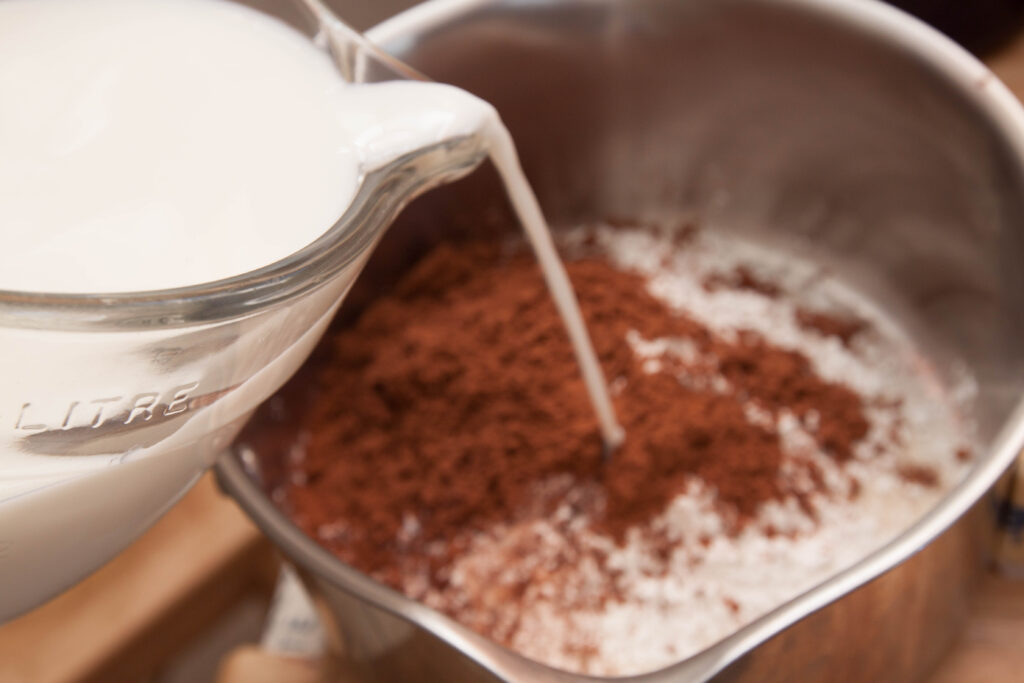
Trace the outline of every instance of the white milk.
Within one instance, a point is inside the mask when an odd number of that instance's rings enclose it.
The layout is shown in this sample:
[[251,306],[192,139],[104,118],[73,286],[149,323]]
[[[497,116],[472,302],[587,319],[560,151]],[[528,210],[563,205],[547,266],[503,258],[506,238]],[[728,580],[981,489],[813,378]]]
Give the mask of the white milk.
[[511,136],[495,113],[484,133],[489,144],[490,154],[508,193],[515,211],[534,249],[548,287],[568,332],[589,396],[600,426],[605,447],[605,456],[609,457],[625,438],[625,432],[617,421],[609,395],[606,381],[600,366],[568,276],[554,246],[551,234],[535,196],[521,168]]
[[306,246],[332,226],[354,195],[361,170],[398,151],[477,130],[490,109],[455,88],[406,83],[355,87],[344,84],[327,54],[313,46],[307,37],[268,16],[233,3],[210,0],[3,0],[0,4],[0,212],[0,289],[77,293],[152,290],[210,282],[263,267]]
[[[622,438],[582,317],[534,195],[524,178],[510,137],[491,105],[451,86],[414,82],[349,85],[342,81],[329,56],[306,37],[267,15],[221,0],[0,0],[0,290],[67,293],[134,292],[200,285],[265,267],[308,246],[334,226],[354,197],[365,174],[416,150],[470,135],[482,141],[499,170],[569,331],[607,445],[615,446]],[[279,387],[308,353],[348,285],[339,281],[307,302],[240,326],[204,363],[189,364],[175,343],[169,347],[175,367],[158,367],[135,347],[151,336],[157,346],[162,330],[96,333],[0,329],[0,358],[7,358],[0,394],[0,431],[7,443],[0,450],[0,586],[0,621],[42,600],[103,562],[155,518],[229,440],[251,409]],[[57,448],[75,434],[82,435],[88,452]]]

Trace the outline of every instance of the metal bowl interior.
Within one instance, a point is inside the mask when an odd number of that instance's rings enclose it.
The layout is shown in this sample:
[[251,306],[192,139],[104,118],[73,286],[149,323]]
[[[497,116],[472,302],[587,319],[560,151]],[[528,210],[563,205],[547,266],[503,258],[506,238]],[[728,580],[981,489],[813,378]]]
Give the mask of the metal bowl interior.
[[[876,301],[908,331],[936,365],[952,372],[954,357],[978,380],[977,419],[985,452],[965,479],[926,517],[882,550],[691,659],[637,680],[837,680],[913,680],[931,665],[954,633],[981,556],[978,548],[982,498],[1024,443],[1022,356],[1015,349],[1024,327],[1024,278],[1016,262],[1024,247],[1024,117],[1013,96],[980,64],[933,31],[890,8],[872,2],[791,0],[568,0],[560,2],[434,0],[382,24],[371,34],[377,42],[431,77],[464,87],[495,104],[517,141],[526,170],[552,223],[562,225],[618,217],[640,219],[680,213],[695,216],[706,229],[729,230],[819,261]],[[220,464],[221,481],[300,569],[345,638],[347,651],[372,677],[579,680],[525,659],[376,584],[333,558],[289,523],[263,494],[257,473],[242,448]],[[505,231],[514,226],[494,173],[487,169],[416,200],[389,229],[334,324],[343,325],[436,242]]]

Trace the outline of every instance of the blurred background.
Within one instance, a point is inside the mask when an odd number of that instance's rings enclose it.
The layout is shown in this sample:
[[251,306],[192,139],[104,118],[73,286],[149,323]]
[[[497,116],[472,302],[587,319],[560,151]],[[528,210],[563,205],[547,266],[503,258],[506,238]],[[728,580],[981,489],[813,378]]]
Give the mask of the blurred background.
[[365,30],[382,20],[418,3],[418,0],[327,0],[326,4],[331,7],[352,26],[360,30]]
[[924,20],[945,33],[975,53],[982,56],[1002,46],[1017,31],[1024,16],[1024,0],[892,0],[890,3]]
[[[984,55],[998,48],[1011,38],[1024,20],[1024,0],[889,0],[889,3],[919,17],[948,35],[976,54]],[[415,4],[412,0],[329,0],[329,4],[354,27],[364,30],[383,19]]]

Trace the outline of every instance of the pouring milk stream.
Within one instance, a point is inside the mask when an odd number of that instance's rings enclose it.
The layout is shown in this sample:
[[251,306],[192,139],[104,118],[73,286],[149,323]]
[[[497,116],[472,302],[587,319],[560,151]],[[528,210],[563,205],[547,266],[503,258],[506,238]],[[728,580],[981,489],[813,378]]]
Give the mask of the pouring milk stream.
[[[187,298],[192,287],[242,275],[279,261],[305,248],[331,229],[358,196],[368,173],[451,140],[472,139],[495,162],[572,338],[606,443],[614,446],[622,437],[583,320],[535,198],[520,170],[512,140],[490,105],[449,85],[404,81],[355,85],[344,83],[325,51],[275,18],[224,0],[1,0],[0,10],[0,192],[0,539],[0,622],[55,595],[105,562],[172,505],[240,428],[250,411],[283,383],[309,353],[368,254],[354,259],[347,277],[296,305],[221,326],[168,319],[165,327],[102,330],[61,326],[60,321],[6,323],[5,307],[31,306],[38,294],[68,306],[95,292],[152,292],[155,300]],[[380,232],[386,224],[362,228]]]

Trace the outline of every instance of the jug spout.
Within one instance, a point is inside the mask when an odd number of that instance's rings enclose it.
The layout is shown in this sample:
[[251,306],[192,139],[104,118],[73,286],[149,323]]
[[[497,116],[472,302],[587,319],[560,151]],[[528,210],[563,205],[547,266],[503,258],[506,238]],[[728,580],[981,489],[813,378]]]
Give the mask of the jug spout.
[[[414,191],[418,192],[451,180],[451,176],[465,174],[477,165],[487,153],[488,132],[499,118],[491,105],[460,89],[439,83],[416,81],[389,81],[344,87],[351,89],[347,96],[353,105],[339,124],[348,130],[359,167],[367,175],[389,168],[402,167],[403,172],[417,172],[419,179]],[[411,168],[406,162],[417,160]]]
[[[350,248],[366,258],[376,242],[404,206],[420,194],[469,174],[489,156],[493,129],[500,119],[491,105],[460,89],[438,83],[414,81],[391,81],[352,86],[353,115],[339,124],[349,128],[360,171],[360,184],[348,211],[354,231]],[[406,106],[395,106],[397,100]]]

